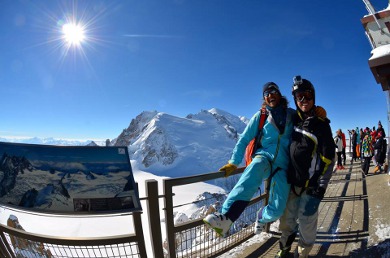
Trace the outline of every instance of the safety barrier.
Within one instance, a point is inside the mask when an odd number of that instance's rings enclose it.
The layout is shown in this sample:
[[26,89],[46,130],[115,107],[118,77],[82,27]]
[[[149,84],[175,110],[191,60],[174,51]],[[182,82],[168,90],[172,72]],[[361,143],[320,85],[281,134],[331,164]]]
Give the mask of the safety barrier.
[[[145,182],[146,190],[146,197],[140,199],[146,200],[147,210],[147,217],[142,219],[147,219],[149,228],[151,245],[153,250],[149,250],[153,257],[213,257],[223,253],[245,241],[253,235],[253,224],[256,219],[257,210],[267,201],[267,194],[263,193],[253,198],[248,206],[238,220],[233,225],[227,237],[223,238],[217,236],[214,231],[206,227],[202,221],[202,217],[194,218],[188,222],[180,223],[174,223],[175,211],[178,207],[174,205],[174,188],[180,186],[222,178],[224,174],[219,171],[200,175],[178,178],[165,179],[163,182],[164,192],[162,196],[158,196],[158,184],[156,180],[149,180]],[[88,238],[73,238],[57,236],[55,237],[31,233],[0,224],[0,251],[1,257],[10,258],[28,257],[47,258],[70,258],[105,257],[110,258],[147,257],[145,241],[140,212],[133,212],[134,234],[110,237]],[[165,219],[161,220],[159,201],[161,197],[165,202],[164,212]],[[161,221],[166,221],[165,222],[166,235],[162,235]],[[239,168],[232,175],[242,173],[244,168]],[[270,230],[268,224],[266,230]]]
[[54,237],[31,233],[3,225],[0,225],[1,248],[0,246],[1,257],[8,258],[68,258],[107,257],[111,258],[146,257],[146,251],[141,221],[140,212],[135,212],[132,214],[134,223],[135,234],[111,237],[91,238],[77,238],[71,239],[63,237]]

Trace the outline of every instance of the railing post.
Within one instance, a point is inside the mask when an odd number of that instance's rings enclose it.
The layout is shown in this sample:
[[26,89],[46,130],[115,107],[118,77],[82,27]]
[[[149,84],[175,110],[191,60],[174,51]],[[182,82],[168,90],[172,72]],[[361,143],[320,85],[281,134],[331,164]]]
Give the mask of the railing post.
[[173,196],[172,185],[170,181],[168,180],[163,180],[165,201],[165,220],[167,236],[168,247],[169,257],[173,258],[176,257],[176,249],[174,225],[173,204]]
[[134,222],[135,234],[136,234],[138,243],[139,251],[141,257],[145,257],[147,256],[146,251],[145,240],[143,232],[141,217],[141,215],[142,213],[137,211],[132,213]]
[[154,257],[164,257],[162,245],[163,241],[162,240],[161,226],[160,219],[160,211],[158,191],[158,182],[155,180],[145,180],[145,184],[147,196],[148,217],[149,223],[149,230],[151,238],[152,244],[151,242]]
[[12,251],[12,250],[5,236],[3,231],[1,231],[0,234],[0,240],[1,244],[0,253],[4,258],[12,258],[16,257]]
[[[264,185],[265,191],[266,196],[267,196],[264,201],[264,207],[268,205],[269,199],[269,186],[272,182],[272,179],[268,179],[264,181]],[[265,227],[265,232],[269,233],[270,231],[270,224],[272,223],[267,223]]]

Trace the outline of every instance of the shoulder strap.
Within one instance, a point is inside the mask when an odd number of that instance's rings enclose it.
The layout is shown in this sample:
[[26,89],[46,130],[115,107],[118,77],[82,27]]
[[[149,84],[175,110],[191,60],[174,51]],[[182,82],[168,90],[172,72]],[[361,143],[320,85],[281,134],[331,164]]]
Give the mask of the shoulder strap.
[[263,126],[264,126],[265,120],[267,115],[266,108],[262,107],[264,108],[261,108],[261,112],[259,125],[258,129],[259,127],[259,131],[262,130]]
[[[264,107],[259,111],[261,111],[259,124],[258,129],[258,133],[257,133],[255,141],[256,147],[252,152],[256,151],[257,147],[259,146],[262,134],[262,130],[266,119],[267,117],[267,111],[265,107]],[[253,155],[255,153],[252,153],[252,154]]]
[[253,154],[254,154],[257,149],[259,142],[261,137],[260,137],[265,121],[267,114],[265,107],[260,110],[261,112],[260,119],[258,127],[258,132],[255,138],[251,140],[249,144],[247,145],[244,156],[245,158],[245,163],[247,167],[250,163],[251,163]]
[[271,183],[273,176],[282,168],[278,167],[273,171],[272,172],[272,167],[271,165],[271,170],[270,174],[268,178],[267,191],[268,192],[270,191]]

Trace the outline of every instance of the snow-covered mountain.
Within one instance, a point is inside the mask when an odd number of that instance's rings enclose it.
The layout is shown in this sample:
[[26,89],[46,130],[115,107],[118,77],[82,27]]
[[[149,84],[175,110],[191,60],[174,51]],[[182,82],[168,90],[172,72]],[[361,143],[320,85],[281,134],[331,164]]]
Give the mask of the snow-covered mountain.
[[141,169],[149,171],[154,174],[175,177],[184,175],[205,173],[218,170],[218,168],[227,162],[230,157],[233,148],[238,138],[238,134],[244,130],[248,119],[241,117],[235,116],[227,112],[213,108],[209,110],[203,110],[196,114],[190,114],[183,118],[170,115],[166,113],[154,111],[148,112],[143,112],[131,121],[130,125],[115,139],[111,143],[111,145],[128,147],[131,160],[136,160]]
[[209,110],[202,110],[196,114],[190,114],[185,117],[178,117],[163,112],[153,111],[144,111],[135,118],[131,120],[130,125],[125,129],[114,139],[110,142],[102,141],[97,142],[91,141],[83,141],[49,138],[10,138],[0,137],[0,141],[9,142],[66,146],[79,146],[81,145],[104,146],[108,143],[113,146],[127,146],[129,150],[130,159],[135,161],[139,165],[139,169],[148,171],[156,175],[172,177],[200,174],[215,171],[229,160],[233,148],[238,138],[238,134],[243,131],[248,121],[247,118],[233,115],[220,109],[213,108]]

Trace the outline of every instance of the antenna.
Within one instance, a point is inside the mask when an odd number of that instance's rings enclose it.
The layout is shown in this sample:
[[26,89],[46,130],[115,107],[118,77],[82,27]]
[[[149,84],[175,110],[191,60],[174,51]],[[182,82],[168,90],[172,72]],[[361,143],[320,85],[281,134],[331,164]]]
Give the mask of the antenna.
[[[383,34],[382,27],[379,23],[375,15],[376,11],[374,7],[372,5],[370,1],[371,0],[363,0],[364,4],[365,4],[366,8],[370,15],[372,15],[375,20],[376,24],[377,22],[378,27],[381,31]],[[389,2],[390,4],[390,1]]]

